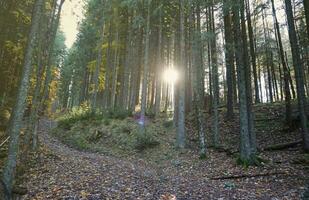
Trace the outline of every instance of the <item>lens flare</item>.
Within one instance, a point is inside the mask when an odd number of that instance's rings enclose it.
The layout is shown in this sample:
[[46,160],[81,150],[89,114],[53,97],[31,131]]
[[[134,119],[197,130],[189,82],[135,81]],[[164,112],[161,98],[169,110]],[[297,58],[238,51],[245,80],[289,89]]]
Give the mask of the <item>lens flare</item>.
[[164,73],[164,75],[163,73],[164,79],[165,81],[173,84],[177,81],[178,77],[178,73],[175,69],[171,68],[168,68]]

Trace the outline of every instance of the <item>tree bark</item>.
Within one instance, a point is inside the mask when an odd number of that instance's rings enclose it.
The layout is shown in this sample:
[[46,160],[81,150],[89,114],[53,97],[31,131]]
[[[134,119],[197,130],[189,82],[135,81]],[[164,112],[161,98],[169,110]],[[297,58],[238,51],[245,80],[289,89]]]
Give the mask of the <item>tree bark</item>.
[[11,195],[14,177],[14,173],[16,166],[18,150],[19,142],[19,136],[23,118],[23,116],[25,109],[25,104],[27,96],[29,85],[30,78],[32,67],[32,55],[38,30],[41,14],[42,8],[44,4],[44,0],[36,0],[34,6],[30,31],[28,38],[27,47],[25,53],[23,71],[22,76],[17,95],[17,99],[12,113],[11,120],[10,124],[7,130],[10,137],[9,147],[8,154],[8,158],[5,164],[2,180],[6,189],[8,193],[5,195],[6,200],[11,200]]
[[228,119],[232,119],[234,114],[233,105],[234,107],[233,96],[233,75],[232,71],[234,67],[234,58],[233,35],[230,33],[232,32],[231,23],[230,6],[228,0],[224,0],[223,3],[224,3],[223,7],[224,19],[224,27],[225,47],[225,56],[226,70],[227,90],[227,117]]
[[291,0],[285,0],[285,7],[287,17],[288,25],[288,29],[289,35],[292,54],[293,63],[294,67],[295,75],[297,89],[298,109],[299,107],[301,123],[303,136],[303,144],[304,150],[308,152],[309,150],[309,133],[307,125],[308,122],[305,110],[306,106],[306,99],[305,94],[303,72],[302,65],[300,57],[298,44],[294,21],[293,13],[291,4]]
[[[176,139],[177,147],[180,148],[184,148],[185,146],[185,86],[184,81],[179,81],[178,84],[178,110],[177,131],[177,135]],[[184,0],[179,0],[180,6],[179,4],[180,14],[180,33],[179,31],[180,37],[179,43],[180,47],[180,52],[179,73],[179,80],[185,80],[185,67],[186,69],[185,62],[186,64],[184,57],[185,59],[185,30],[184,23],[185,19],[184,15],[185,9],[185,5],[186,5]]]
[[278,42],[279,48],[280,60],[282,64],[283,68],[284,85],[285,101],[285,119],[288,124],[292,123],[291,122],[291,96],[288,77],[288,69],[285,58],[284,53],[283,47],[279,25],[277,18],[276,11],[275,7],[274,0],[271,0],[272,6],[273,15],[275,24],[275,28],[277,35]]
[[147,22],[145,34],[145,53],[144,57],[143,76],[142,88],[141,111],[141,116],[140,123],[142,127],[142,130],[144,133],[145,129],[145,120],[147,97],[148,80],[149,66],[149,49],[150,31],[150,14],[151,0],[147,0]]

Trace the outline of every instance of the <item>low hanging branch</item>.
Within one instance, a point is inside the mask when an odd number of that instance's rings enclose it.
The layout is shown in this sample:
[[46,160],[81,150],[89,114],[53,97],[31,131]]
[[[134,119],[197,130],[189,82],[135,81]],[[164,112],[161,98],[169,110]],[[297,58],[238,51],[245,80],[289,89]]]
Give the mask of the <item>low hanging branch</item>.
[[212,180],[220,180],[235,179],[246,178],[259,177],[263,177],[277,175],[289,175],[285,172],[269,172],[267,173],[250,174],[231,175],[223,176],[222,176],[210,178]]
[[0,146],[1,147],[9,140],[10,136],[8,136],[6,140],[1,143]]

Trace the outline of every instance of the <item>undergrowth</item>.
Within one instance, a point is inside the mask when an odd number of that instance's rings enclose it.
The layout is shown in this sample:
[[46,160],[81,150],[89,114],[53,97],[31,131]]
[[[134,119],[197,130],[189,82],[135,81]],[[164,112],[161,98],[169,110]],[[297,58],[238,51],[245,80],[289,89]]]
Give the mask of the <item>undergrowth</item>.
[[173,122],[163,118],[157,119],[151,119],[154,117],[151,114],[147,117],[148,121],[144,132],[141,132],[141,128],[135,116],[132,116],[132,112],[119,109],[115,109],[102,112],[93,112],[87,106],[76,108],[70,112],[58,117],[58,127],[51,132],[63,142],[79,150],[96,151],[109,154],[126,155],[139,153],[147,151],[154,148],[159,149],[165,145],[161,145],[162,134],[167,134],[173,131]]

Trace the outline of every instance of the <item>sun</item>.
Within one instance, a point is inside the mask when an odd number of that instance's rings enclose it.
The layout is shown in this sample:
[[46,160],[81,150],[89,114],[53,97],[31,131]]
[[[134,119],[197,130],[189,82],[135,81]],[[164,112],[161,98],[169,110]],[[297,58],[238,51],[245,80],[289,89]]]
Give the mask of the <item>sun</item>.
[[169,68],[165,70],[163,76],[165,81],[169,83],[174,84],[178,79],[178,73],[175,69],[171,68]]

